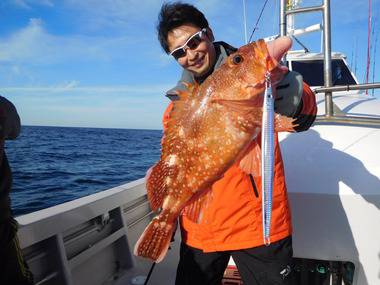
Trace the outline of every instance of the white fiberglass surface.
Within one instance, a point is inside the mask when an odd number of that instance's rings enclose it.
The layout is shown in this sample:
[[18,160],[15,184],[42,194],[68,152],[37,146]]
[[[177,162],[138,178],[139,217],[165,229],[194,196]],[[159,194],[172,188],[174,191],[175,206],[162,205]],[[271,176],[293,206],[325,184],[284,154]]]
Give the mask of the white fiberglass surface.
[[[367,95],[362,91],[352,91],[350,92],[339,92],[333,96],[333,101],[339,108],[343,113],[354,116],[370,116],[380,118],[380,101],[377,96]],[[319,94],[316,96],[318,107],[318,115],[322,115],[325,114],[325,99],[324,94]],[[376,95],[377,93],[380,97],[380,92],[377,91]]]
[[282,152],[284,160],[287,184],[289,192],[309,193],[343,194],[369,194],[380,195],[380,152],[377,148],[377,143],[380,139],[380,129],[354,126],[324,125],[318,125],[303,133],[285,134],[280,134]]

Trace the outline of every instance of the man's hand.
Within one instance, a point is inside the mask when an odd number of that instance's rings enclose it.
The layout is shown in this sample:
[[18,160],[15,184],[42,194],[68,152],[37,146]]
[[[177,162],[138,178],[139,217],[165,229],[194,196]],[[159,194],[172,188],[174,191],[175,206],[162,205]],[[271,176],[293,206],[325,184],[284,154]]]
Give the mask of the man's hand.
[[[303,92],[303,80],[302,75],[296,72],[290,72],[286,66],[281,66],[281,70],[283,71],[285,75],[281,81],[276,84],[277,85],[275,94],[275,110],[276,112],[286,116],[292,117],[298,113],[300,109],[300,105],[301,99]],[[286,52],[291,48],[292,44],[292,40],[288,37],[281,37],[273,41],[267,43],[268,52],[276,61],[280,61]]]
[[[273,58],[278,62],[281,61],[282,58],[286,52],[290,49],[292,45],[292,41],[290,37],[284,36],[276,39],[270,42],[267,42],[267,48],[270,55]],[[289,69],[283,65],[282,69],[286,72]]]

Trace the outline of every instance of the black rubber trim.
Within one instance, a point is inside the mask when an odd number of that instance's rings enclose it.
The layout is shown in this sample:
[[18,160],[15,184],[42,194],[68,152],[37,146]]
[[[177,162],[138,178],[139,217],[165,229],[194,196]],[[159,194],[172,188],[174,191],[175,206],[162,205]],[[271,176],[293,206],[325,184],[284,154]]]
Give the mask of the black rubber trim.
[[254,191],[254,193],[257,199],[259,196],[259,195],[254,179],[252,175],[250,173],[249,175],[250,181],[253,189]]

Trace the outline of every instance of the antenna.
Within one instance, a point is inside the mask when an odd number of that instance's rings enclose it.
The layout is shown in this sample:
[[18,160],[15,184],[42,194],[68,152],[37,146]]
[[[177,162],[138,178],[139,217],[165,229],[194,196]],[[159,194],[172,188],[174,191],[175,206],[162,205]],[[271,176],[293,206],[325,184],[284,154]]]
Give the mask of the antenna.
[[358,41],[357,37],[356,36],[355,45],[355,57],[354,72],[355,76],[357,73],[357,61],[358,51],[357,53],[358,43],[357,45]]
[[357,36],[355,35],[353,39],[353,41],[351,57],[350,70],[355,74],[354,70],[355,66],[356,55],[357,51]]
[[[375,74],[376,58],[377,41],[378,40],[379,30],[378,30],[376,34],[374,47],[373,60],[372,77],[372,83],[376,82],[375,81]],[[372,89],[372,96],[374,96],[374,89]],[[376,26],[376,20],[375,22],[374,29]]]
[[[366,78],[365,83],[368,84],[368,81],[370,69],[370,61],[371,51],[370,53],[371,45],[371,34],[372,14],[372,0],[369,0],[368,21],[368,32],[367,51],[367,59],[366,74]],[[366,89],[366,95],[368,95],[368,89]]]

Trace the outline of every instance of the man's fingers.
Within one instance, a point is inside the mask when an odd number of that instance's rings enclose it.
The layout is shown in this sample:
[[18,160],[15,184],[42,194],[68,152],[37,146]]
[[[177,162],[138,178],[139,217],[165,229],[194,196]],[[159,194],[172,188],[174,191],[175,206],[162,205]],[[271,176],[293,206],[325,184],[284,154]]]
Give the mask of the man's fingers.
[[290,37],[284,36],[279,38],[278,38],[273,41],[267,43],[268,52],[275,60],[280,61],[284,54],[290,49],[292,45],[292,41]]

